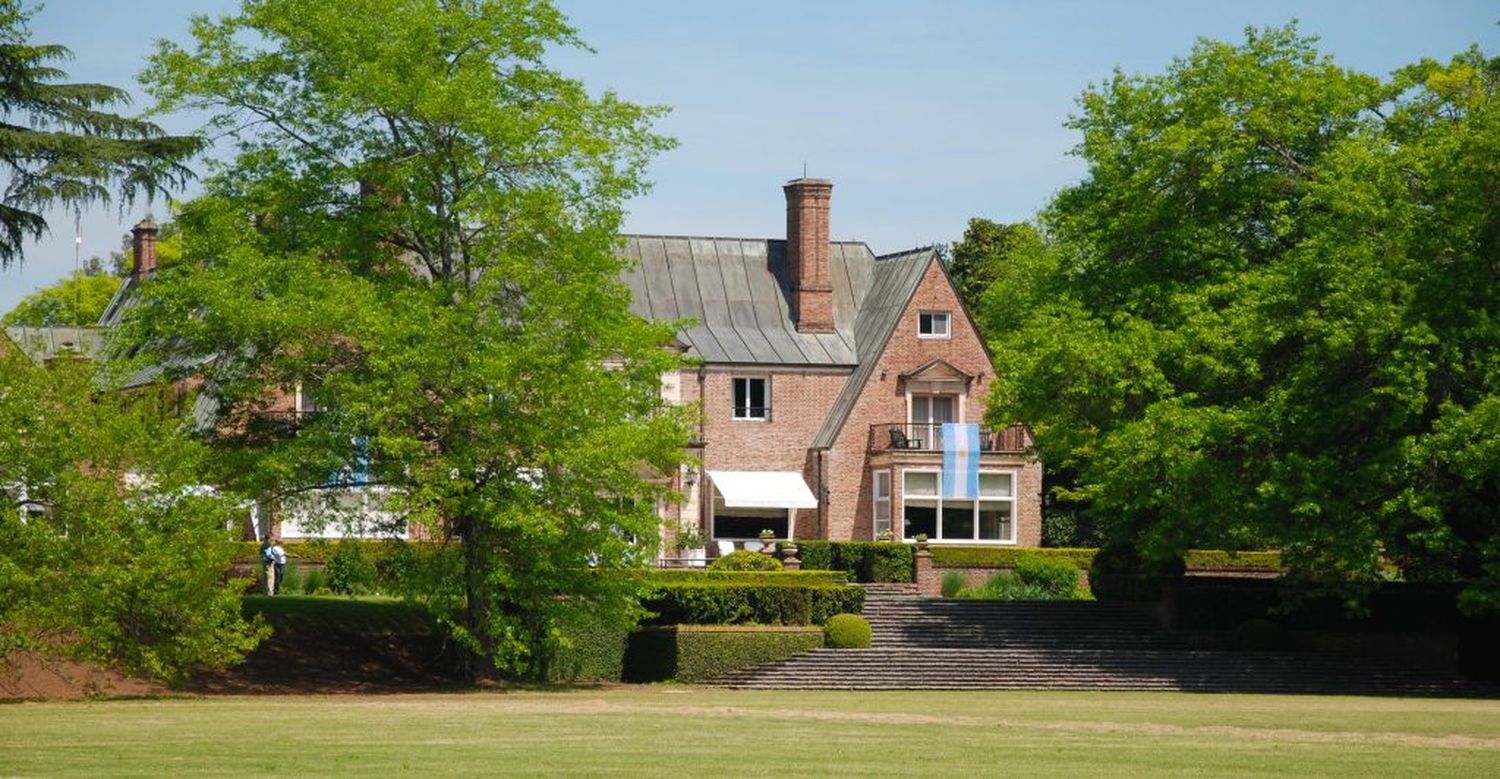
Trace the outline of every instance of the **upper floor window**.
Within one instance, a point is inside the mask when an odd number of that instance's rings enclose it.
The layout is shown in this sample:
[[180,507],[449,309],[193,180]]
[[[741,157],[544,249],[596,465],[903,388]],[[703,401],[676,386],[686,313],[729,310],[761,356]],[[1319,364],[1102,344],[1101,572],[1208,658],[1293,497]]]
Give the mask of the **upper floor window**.
[[768,420],[770,415],[770,402],[769,379],[762,377],[738,377],[733,379],[734,399],[733,417],[737,419],[756,420]]
[[314,395],[314,388],[311,383],[298,382],[295,388],[294,411],[299,414],[309,414],[320,410]]
[[919,314],[919,337],[924,338],[946,339],[951,337],[951,329],[950,325],[951,317],[950,312],[936,312],[924,311]]

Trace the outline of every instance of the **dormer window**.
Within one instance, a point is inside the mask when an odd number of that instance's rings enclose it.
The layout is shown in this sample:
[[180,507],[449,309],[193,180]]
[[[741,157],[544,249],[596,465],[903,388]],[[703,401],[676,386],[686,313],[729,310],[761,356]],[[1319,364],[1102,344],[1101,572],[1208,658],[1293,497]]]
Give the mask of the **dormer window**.
[[757,420],[764,421],[769,419],[770,405],[769,380],[764,377],[735,377],[733,381],[734,400],[733,417],[738,420]]
[[946,339],[951,338],[951,316],[949,312],[924,311],[919,314],[919,338]]

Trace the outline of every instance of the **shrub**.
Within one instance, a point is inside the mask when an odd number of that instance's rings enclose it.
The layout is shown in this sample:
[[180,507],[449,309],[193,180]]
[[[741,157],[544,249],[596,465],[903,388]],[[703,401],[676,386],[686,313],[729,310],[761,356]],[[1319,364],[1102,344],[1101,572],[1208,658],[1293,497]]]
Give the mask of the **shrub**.
[[299,584],[300,590],[303,594],[314,595],[321,594],[328,589],[323,572],[316,569],[310,569],[304,576]]
[[1081,585],[1080,571],[1076,565],[1065,560],[1050,558],[1032,554],[1018,556],[1015,565],[1015,576],[1021,584],[1034,587],[1045,593],[1048,599],[1079,599],[1086,596]]
[[338,594],[365,594],[377,589],[377,571],[375,563],[367,554],[361,544],[341,540],[337,545],[333,554],[327,557],[325,564],[329,589]]
[[1136,601],[1154,601],[1160,599],[1162,585],[1185,574],[1185,567],[1181,558],[1152,563],[1144,562],[1133,545],[1118,543],[1102,547],[1095,556],[1090,569],[1090,586],[1095,596],[1101,600]]
[[830,617],[824,628],[825,644],[832,648],[868,648],[872,644],[873,635],[870,623],[864,617],[854,614],[838,614]]
[[680,582],[723,582],[745,584],[792,585],[815,584],[847,584],[847,574],[842,571],[815,570],[731,571],[698,568],[694,569],[652,569],[644,573],[644,579],[649,583]]
[[625,679],[634,682],[647,682],[671,680],[690,682],[704,681],[741,669],[785,659],[823,646],[824,633],[821,629],[808,627],[679,625],[644,629],[630,635],[625,661]]
[[1053,509],[1044,511],[1041,523],[1041,543],[1044,548],[1068,548],[1095,547],[1104,540],[1095,522],[1071,509],[1063,510]]
[[740,584],[724,582],[670,582],[651,586],[642,597],[642,605],[655,615],[646,622],[653,625],[696,624],[721,624],[820,625],[836,613],[859,613],[864,603],[864,591],[858,587],[843,585],[786,585]]
[[1248,569],[1278,571],[1283,568],[1280,551],[1236,551],[1214,550],[1189,550],[1184,557],[1184,563],[1187,569],[1192,570],[1212,571],[1230,569]]
[[781,562],[769,555],[747,550],[738,550],[717,559],[710,563],[709,568],[716,571],[777,571],[783,568]]
[[943,574],[941,581],[941,593],[942,597],[949,598],[956,597],[960,592],[968,587],[968,580],[965,575],[957,571],[948,571]]
[[914,548],[907,543],[866,542],[800,541],[798,545],[800,558],[808,569],[827,569],[847,571],[854,580],[860,582],[914,582]]

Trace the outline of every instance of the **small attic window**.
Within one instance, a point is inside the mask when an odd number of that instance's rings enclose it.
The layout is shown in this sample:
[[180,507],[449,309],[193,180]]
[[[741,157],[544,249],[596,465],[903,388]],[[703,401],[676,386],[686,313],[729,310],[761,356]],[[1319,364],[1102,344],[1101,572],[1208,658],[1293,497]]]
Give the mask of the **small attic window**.
[[951,317],[950,312],[940,312],[924,311],[919,314],[919,338],[947,339],[951,337],[951,329],[950,325]]

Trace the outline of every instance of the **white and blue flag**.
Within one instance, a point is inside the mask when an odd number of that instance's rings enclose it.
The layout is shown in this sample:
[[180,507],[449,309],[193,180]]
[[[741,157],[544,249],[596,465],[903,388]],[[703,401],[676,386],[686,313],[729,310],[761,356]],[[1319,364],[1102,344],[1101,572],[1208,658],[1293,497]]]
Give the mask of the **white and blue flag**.
[[978,493],[980,445],[980,432],[978,423],[942,423],[943,451],[943,466],[942,470],[943,498],[952,499],[975,499]]

